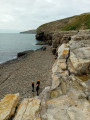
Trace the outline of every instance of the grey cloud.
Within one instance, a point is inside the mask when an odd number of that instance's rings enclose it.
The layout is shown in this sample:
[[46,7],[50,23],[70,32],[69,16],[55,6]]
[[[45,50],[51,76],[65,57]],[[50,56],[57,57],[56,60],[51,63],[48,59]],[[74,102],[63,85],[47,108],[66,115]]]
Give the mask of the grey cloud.
[[9,29],[22,30],[26,30],[36,28],[40,25],[44,23],[56,20],[67,17],[74,15],[81,14],[81,13],[90,12],[90,1],[88,0],[55,0],[0,0],[0,29]]

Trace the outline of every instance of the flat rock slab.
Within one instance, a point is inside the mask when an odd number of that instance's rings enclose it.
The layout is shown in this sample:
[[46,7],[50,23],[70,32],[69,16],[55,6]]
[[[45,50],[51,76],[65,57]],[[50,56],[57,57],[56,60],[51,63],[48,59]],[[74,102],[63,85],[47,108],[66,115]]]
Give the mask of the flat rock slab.
[[78,99],[77,96],[78,95],[76,95],[72,92],[66,95],[64,95],[60,97],[54,99],[48,100],[46,101],[47,111],[46,113],[43,113],[43,118],[44,116],[45,120],[89,120],[90,118],[90,105],[88,101],[84,99]]
[[90,72],[89,68],[90,64],[90,60],[86,59],[81,59],[76,57],[76,56],[72,51],[70,55],[70,60],[74,68],[78,73],[79,74],[85,73],[89,73]]
[[25,98],[19,106],[17,112],[16,116],[15,116],[14,120],[41,120],[40,117],[39,112],[41,100],[36,98]]
[[13,116],[14,114],[15,109],[19,99],[19,94],[10,94],[6,95],[2,100],[1,98],[0,105],[0,120],[6,120]]

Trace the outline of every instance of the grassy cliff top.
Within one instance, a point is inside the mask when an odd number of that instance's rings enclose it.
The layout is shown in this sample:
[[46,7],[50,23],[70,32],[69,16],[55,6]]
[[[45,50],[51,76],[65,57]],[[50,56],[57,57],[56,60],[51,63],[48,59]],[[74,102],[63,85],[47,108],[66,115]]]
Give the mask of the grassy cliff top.
[[90,13],[83,13],[85,14],[78,15],[63,19],[55,21],[41,25],[38,29],[37,27],[37,33],[43,32],[48,31],[46,32],[53,31],[64,31],[77,30],[81,30],[90,29]]

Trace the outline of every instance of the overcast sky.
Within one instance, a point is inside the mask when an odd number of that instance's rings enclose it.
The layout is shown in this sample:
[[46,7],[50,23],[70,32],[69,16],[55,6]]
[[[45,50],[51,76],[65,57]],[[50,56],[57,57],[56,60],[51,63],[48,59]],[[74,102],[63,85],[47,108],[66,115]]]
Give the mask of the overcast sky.
[[71,16],[76,15],[83,13],[90,12],[90,0],[0,0],[0,29],[4,29],[20,31],[32,29],[35,29],[42,24],[48,22],[60,19]]

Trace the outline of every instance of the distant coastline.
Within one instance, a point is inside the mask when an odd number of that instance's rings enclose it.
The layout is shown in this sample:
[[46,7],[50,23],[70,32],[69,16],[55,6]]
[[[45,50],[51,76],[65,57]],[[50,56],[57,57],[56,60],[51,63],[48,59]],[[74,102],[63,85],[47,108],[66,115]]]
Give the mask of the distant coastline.
[[32,29],[34,30],[31,30],[20,32],[20,34],[36,34],[36,29]]

